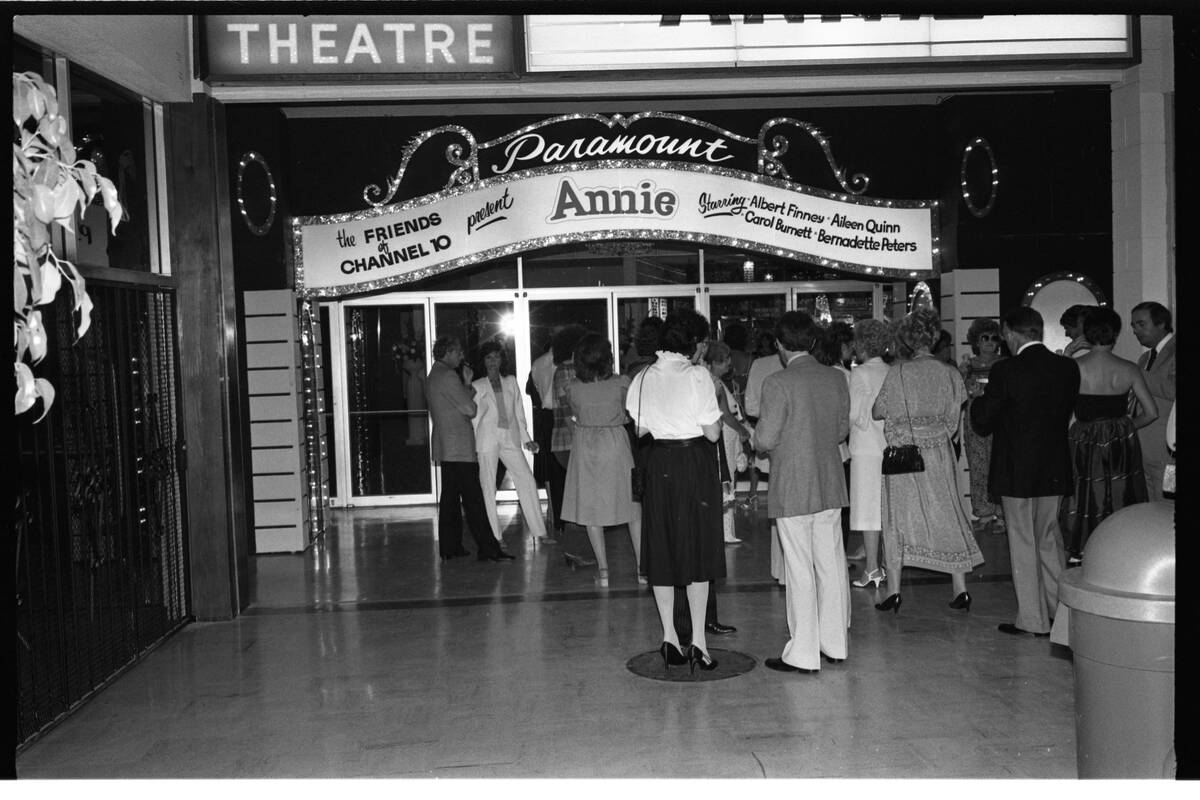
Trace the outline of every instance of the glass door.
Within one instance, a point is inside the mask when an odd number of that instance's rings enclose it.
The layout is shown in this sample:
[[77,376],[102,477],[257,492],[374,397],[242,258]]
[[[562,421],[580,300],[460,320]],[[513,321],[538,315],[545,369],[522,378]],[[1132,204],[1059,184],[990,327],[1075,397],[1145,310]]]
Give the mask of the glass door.
[[350,301],[330,305],[329,326],[339,335],[331,337],[333,384],[336,505],[356,505],[368,497],[370,505],[432,501],[434,484],[430,460],[429,423],[424,394],[431,342],[428,335],[426,303],[387,298],[371,298],[367,301]]
[[891,308],[892,284],[876,284],[853,281],[826,281],[794,285],[794,309],[806,312],[821,324],[828,324],[837,321],[853,324],[862,319],[882,319]]
[[670,314],[683,309],[696,309],[698,290],[693,287],[631,287],[626,289],[614,290],[613,306],[615,314],[609,337],[614,344],[615,369],[623,374],[627,366],[637,355],[635,338],[638,327],[649,315],[664,319]]

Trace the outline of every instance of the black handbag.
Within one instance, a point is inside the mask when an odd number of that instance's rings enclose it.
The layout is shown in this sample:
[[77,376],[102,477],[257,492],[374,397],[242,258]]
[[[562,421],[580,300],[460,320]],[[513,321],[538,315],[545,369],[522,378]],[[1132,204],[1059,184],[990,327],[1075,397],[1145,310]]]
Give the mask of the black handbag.
[[[883,454],[882,469],[882,474],[889,475],[922,472],[926,469],[918,446],[914,444],[891,446],[886,447]],[[912,432],[911,417],[907,405],[907,399],[903,379],[903,365],[899,365],[903,396],[910,430],[910,437],[914,436]]]

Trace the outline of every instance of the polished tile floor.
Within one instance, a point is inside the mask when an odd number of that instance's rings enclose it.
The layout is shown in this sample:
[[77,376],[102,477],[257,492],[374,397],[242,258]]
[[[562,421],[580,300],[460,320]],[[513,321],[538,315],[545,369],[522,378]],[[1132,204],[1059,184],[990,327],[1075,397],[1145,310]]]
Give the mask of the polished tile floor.
[[760,662],[779,653],[786,636],[784,596],[768,575],[768,526],[762,511],[740,510],[738,524],[746,543],[728,548],[729,578],[719,591],[721,619],[739,632],[709,644],[750,654],[761,663],[743,676],[707,683],[666,683],[639,678],[624,668],[629,657],[658,645],[658,622],[650,595],[635,581],[632,550],[624,528],[608,531],[612,587],[598,590],[588,569],[570,570],[561,557],[564,548],[588,552],[583,530],[570,527],[563,545],[530,546],[514,504],[500,507],[505,547],[520,558],[506,563],[437,560],[436,508],[335,511],[326,537],[305,554],[254,557],[251,606],[233,622],[191,624],[155,650],[63,723],[20,753],[16,767],[21,778],[299,778],[322,777],[519,778],[1072,778],[1076,776],[1072,669],[1068,656],[1044,640],[1003,636],[995,628],[1015,613],[1005,536],[979,534],[987,563],[969,579],[975,605],[969,614],[951,611],[948,578],[917,570],[905,571],[904,605],[898,616],[873,610],[883,591],[853,590],[850,658],[813,676],[774,674]]

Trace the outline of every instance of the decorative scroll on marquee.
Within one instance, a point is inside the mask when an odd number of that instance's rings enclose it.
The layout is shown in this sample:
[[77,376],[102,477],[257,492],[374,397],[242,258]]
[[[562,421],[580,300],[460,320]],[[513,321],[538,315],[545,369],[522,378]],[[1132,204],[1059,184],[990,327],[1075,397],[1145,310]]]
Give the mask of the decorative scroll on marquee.
[[847,183],[843,171],[835,162],[827,137],[813,124],[784,117],[771,119],[761,127],[757,139],[748,138],[706,122],[682,115],[665,112],[641,112],[628,116],[618,114],[608,117],[598,114],[573,114],[563,115],[536,123],[479,145],[470,130],[460,125],[446,125],[423,132],[412,139],[403,151],[401,164],[396,174],[387,180],[387,192],[377,184],[371,184],[364,188],[363,197],[368,204],[377,208],[389,203],[394,198],[413,155],[429,139],[444,132],[461,135],[468,145],[466,158],[461,144],[455,143],[446,147],[445,156],[448,164],[454,167],[444,189],[480,181],[478,158],[480,153],[511,142],[523,136],[551,126],[583,120],[592,120],[611,130],[629,128],[632,124],[645,119],[659,119],[697,126],[717,133],[743,144],[757,144],[757,164],[759,174],[786,179],[791,177],[779,158],[788,151],[789,140],[780,134],[772,137],[769,149],[766,140],[767,132],[779,126],[791,125],[801,129],[817,142],[837,180],[844,190],[852,194],[863,194],[869,183],[869,178],[861,173],[854,175]]
[[[398,171],[386,180],[386,188],[370,183],[362,192],[368,208],[356,212],[292,219],[289,232],[298,294],[303,297],[338,297],[420,280],[443,272],[544,247],[586,242],[674,240],[746,249],[865,275],[899,278],[936,276],[939,252],[936,200],[890,200],[863,197],[870,179],[859,172],[848,176],[835,160],[828,140],[813,124],[785,117],[771,118],[752,139],[687,116],[662,112],[643,112],[631,115],[569,114],[545,120],[480,144],[467,128],[452,124],[421,132],[405,146]],[[444,149],[449,175],[442,191],[394,203],[412,159],[427,142],[443,133],[462,137]],[[842,192],[828,191],[795,183],[782,159],[791,144],[783,128],[798,129],[819,146]],[[694,126],[716,136],[686,139],[671,135],[626,133],[634,122],[654,119]],[[555,124],[596,122],[607,134],[548,143],[541,133]],[[756,173],[722,165],[738,157],[727,149],[728,142],[746,146],[743,162],[755,148]]]

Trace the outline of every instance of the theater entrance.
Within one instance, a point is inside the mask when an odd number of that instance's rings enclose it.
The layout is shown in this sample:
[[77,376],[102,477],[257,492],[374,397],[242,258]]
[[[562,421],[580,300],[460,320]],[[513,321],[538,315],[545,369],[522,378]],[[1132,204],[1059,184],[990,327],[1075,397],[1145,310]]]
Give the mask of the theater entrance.
[[[643,285],[603,285],[614,278],[601,263],[578,254],[545,273],[537,255],[518,260],[516,288],[400,291],[320,303],[326,397],[333,401],[325,411],[329,441],[331,506],[340,507],[434,504],[438,497],[439,472],[430,462],[430,421],[424,398],[425,377],[431,363],[433,341],[440,336],[458,336],[477,378],[485,373],[477,354],[479,345],[494,338],[505,342],[509,370],[524,388],[532,363],[547,347],[555,327],[577,322],[610,338],[619,369],[634,355],[633,339],[638,323],[650,314],[662,317],[681,308],[693,308],[708,317],[718,338],[735,322],[752,332],[769,330],[783,311],[800,309],[825,322],[891,316],[893,302],[904,303],[904,284],[841,280],[778,280],[770,273],[751,275],[743,264],[742,283],[731,282],[719,268],[721,254],[708,253],[711,274],[726,281],[709,283],[703,279],[704,251],[691,250],[696,268],[654,273],[654,268],[627,268],[625,276]],[[516,500],[509,478],[499,480],[499,500]],[[688,283],[647,283],[664,275],[694,279]],[[532,420],[531,400],[524,396],[527,420]],[[576,285],[545,286],[552,280]],[[602,285],[577,285],[592,280]]]

